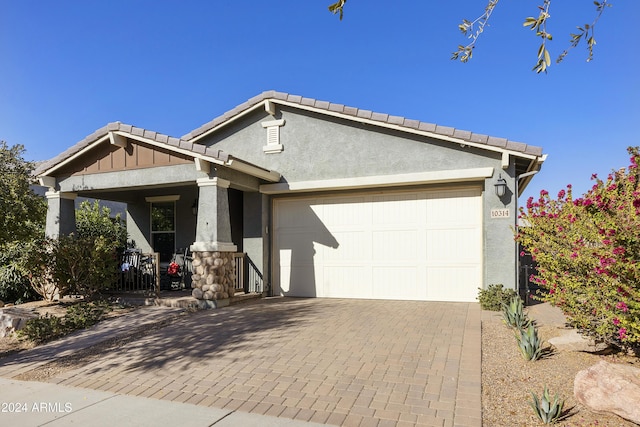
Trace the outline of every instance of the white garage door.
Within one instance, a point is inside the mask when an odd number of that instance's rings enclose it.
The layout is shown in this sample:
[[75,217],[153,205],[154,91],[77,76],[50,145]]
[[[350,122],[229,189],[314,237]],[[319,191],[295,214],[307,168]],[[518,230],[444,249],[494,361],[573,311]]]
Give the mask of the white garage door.
[[274,199],[274,279],[276,292],[288,296],[449,301],[475,301],[478,287],[482,285],[482,209],[480,188],[466,188],[459,189],[365,193],[297,198]]

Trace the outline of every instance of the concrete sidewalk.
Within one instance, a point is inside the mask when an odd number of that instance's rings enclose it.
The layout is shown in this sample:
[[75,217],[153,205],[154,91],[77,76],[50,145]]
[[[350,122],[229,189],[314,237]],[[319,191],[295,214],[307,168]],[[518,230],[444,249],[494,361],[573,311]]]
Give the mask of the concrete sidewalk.
[[64,426],[73,425],[99,427],[126,426],[161,426],[206,427],[214,425],[218,427],[239,426],[305,427],[321,426],[322,424],[312,423],[291,419],[254,414],[139,397],[45,383],[20,381],[0,378],[0,425],[28,427],[35,426]]

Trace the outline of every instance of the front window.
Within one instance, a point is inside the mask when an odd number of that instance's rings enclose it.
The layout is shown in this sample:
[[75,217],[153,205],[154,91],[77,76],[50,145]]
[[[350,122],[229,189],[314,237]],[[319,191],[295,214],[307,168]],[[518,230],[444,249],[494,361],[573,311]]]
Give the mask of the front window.
[[154,251],[159,253],[160,258],[160,262],[170,262],[175,251],[175,202],[171,201],[169,202],[155,202],[151,204],[151,243]]

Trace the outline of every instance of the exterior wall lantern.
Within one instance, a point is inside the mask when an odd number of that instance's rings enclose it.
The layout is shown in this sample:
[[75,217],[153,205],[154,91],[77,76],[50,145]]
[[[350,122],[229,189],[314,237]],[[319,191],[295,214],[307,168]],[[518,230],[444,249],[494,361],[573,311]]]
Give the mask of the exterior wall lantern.
[[197,216],[198,212],[198,199],[195,199],[195,200],[191,208],[192,212],[194,216]]
[[495,184],[495,189],[496,195],[500,198],[501,198],[505,195],[507,186],[506,180],[502,178],[500,173],[499,178]]

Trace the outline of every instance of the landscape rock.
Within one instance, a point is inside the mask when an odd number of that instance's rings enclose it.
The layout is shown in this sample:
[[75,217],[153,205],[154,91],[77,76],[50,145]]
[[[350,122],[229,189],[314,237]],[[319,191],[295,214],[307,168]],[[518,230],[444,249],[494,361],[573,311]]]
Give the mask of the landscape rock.
[[607,348],[607,344],[596,344],[593,340],[583,336],[575,329],[569,329],[562,332],[562,334],[547,341],[559,351],[579,351],[594,352],[601,351]]
[[640,369],[627,365],[609,363],[604,361],[600,361],[594,365],[577,373],[574,383],[574,394],[577,400],[588,408],[598,412],[610,412],[635,423],[640,425]]
[[14,307],[10,308],[7,308],[0,310],[0,338],[3,338],[12,334],[16,331],[23,328],[26,324],[27,320],[38,317],[38,314],[32,311]]

